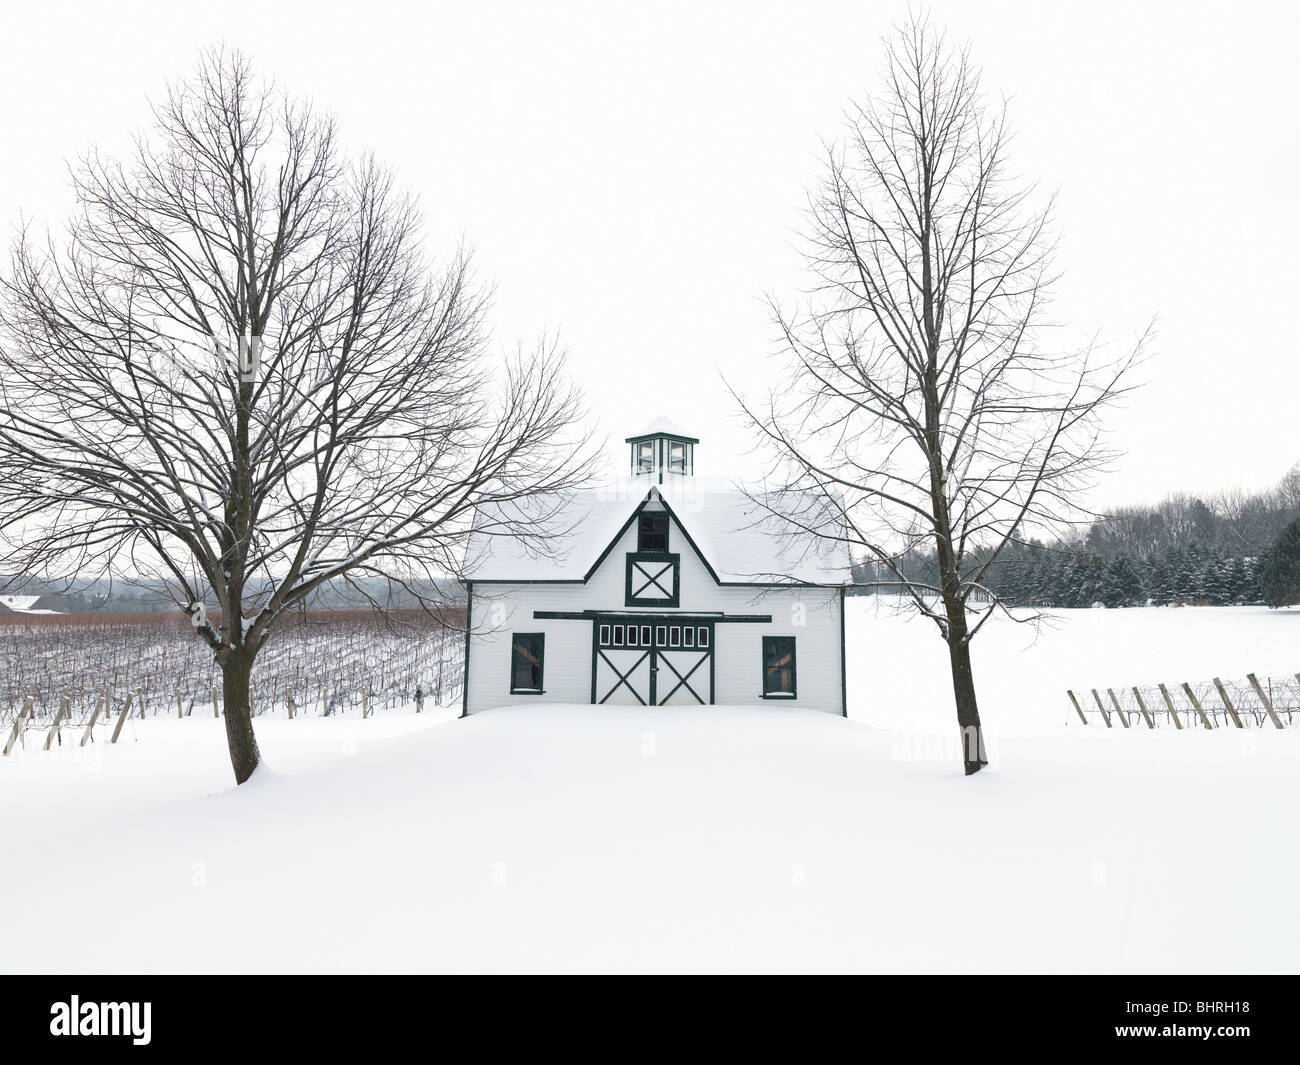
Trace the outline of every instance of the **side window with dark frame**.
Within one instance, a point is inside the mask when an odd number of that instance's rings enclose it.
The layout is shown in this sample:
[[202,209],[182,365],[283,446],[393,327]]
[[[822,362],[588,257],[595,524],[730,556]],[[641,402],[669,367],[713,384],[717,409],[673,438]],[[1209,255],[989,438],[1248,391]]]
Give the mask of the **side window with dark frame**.
[[543,694],[543,676],[545,637],[542,633],[514,633],[512,641],[510,694]]
[[763,674],[763,698],[796,698],[796,667],[795,638],[788,636],[764,636],[762,640]]
[[638,551],[644,552],[657,551],[667,552],[669,543],[669,525],[667,513],[660,511],[643,511],[639,517],[638,540]]

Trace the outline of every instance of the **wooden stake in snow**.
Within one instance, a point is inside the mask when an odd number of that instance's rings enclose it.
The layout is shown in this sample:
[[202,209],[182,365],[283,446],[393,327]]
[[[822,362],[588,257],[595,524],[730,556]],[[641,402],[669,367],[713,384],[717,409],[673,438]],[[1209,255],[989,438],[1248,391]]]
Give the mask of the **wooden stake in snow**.
[[1205,729],[1212,729],[1213,725],[1201,705],[1190,685],[1185,681],[1182,686],[1190,701],[1204,725]]
[[1154,720],[1145,703],[1138,687],[1134,686],[1132,689],[1141,712],[1149,728],[1154,729],[1155,727]]
[[129,716],[133,702],[135,698],[135,694],[128,694],[125,704],[112,734],[110,743],[114,744],[117,742],[124,723]]
[[1225,707],[1235,726],[1240,729],[1243,725],[1238,715],[1229,698],[1224,686],[1219,678],[1215,677],[1213,682]]
[[1091,689],[1091,692],[1105,722],[1107,728],[1113,727],[1108,713],[1096,689]]
[[70,704],[69,698],[65,695],[61,700],[60,706],[56,714],[53,722],[49,730],[44,746],[44,750],[50,750],[52,742],[59,730],[60,722],[68,711]]
[[23,706],[16,717],[12,730],[3,750],[3,755],[8,756],[20,734],[25,720],[31,714],[33,700],[31,696],[27,696]]
[[182,700],[179,683],[176,688],[176,701],[178,720],[183,718]]
[[1175,703],[1164,683],[1159,683],[1159,689],[1166,703],[1170,715],[1177,729],[1181,730],[1183,727],[1179,718]]
[[1081,708],[1077,699],[1072,690],[1067,690],[1067,694],[1071,701],[1083,724],[1087,725],[1088,721],[1084,712]]
[[211,692],[212,702],[214,713],[214,718],[218,718],[220,717],[215,686],[211,686]]
[[97,701],[88,724],[82,735],[79,746],[84,747],[91,738],[94,726],[101,711],[105,704],[106,694],[100,697]]
[[1254,673],[1248,673],[1247,678],[1256,693],[1270,720],[1278,730],[1284,727],[1273,707],[1272,701],[1263,689]]
[[1125,713],[1121,707],[1112,689],[1108,687],[1107,692],[1116,712],[1125,728],[1130,727]]

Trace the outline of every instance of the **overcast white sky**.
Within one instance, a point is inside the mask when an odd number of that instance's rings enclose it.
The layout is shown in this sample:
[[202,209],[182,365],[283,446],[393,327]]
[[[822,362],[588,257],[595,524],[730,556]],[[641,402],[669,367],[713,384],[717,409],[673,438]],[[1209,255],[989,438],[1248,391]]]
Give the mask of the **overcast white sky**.
[[[465,238],[498,291],[495,324],[501,344],[559,329],[605,433],[618,440],[662,412],[702,437],[696,464],[700,474],[744,474],[747,439],[734,419],[718,373],[754,389],[766,383],[772,338],[761,296],[796,294],[799,262],[792,246],[805,190],[819,173],[819,140],[839,134],[845,103],[877,87],[881,35],[908,13],[906,3],[292,3],[37,5],[7,10],[0,42],[0,222],[61,217],[69,207],[63,163],[93,142],[112,150],[147,120],[146,99],[192,68],[198,48],[224,39],[249,51],[265,72],[338,114],[346,142],[378,152],[422,198],[438,245]],[[1061,260],[1058,318],[1083,335],[1098,328],[1121,344],[1158,316],[1158,354],[1144,372],[1149,384],[1113,422],[1127,457],[1099,494],[1100,504],[1156,499],[1169,491],[1268,486],[1300,457],[1300,360],[1292,323],[1300,278],[1300,4],[1288,3],[934,2],[929,10],[954,38],[968,40],[990,91],[1011,96],[1018,169],[1060,195]]]

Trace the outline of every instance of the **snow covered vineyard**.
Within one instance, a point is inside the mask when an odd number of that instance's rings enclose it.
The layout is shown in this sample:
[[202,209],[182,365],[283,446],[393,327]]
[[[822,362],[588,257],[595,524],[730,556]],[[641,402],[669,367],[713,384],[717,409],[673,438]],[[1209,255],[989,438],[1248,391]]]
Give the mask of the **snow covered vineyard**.
[[[99,706],[99,723],[117,719],[131,698],[130,717],[218,716],[222,685],[209,653],[184,619],[154,613],[31,618],[9,615],[0,622],[0,723],[10,729],[30,699],[31,712],[25,728],[49,729],[62,711],[59,727],[86,726]],[[389,623],[367,610],[312,613],[300,621],[289,621],[259,657],[254,691],[255,715],[338,712],[391,709],[410,702],[418,685],[431,707],[459,699],[463,668],[463,635],[442,626],[420,611],[398,611]],[[463,625],[463,615],[454,613],[446,619],[453,627]]]
[[[849,718],[785,705],[665,707],[516,703],[459,719],[459,704],[417,715],[409,703],[376,716],[263,713],[255,725],[269,771],[234,789],[221,721],[199,713],[130,719],[117,746],[29,743],[0,764],[0,848],[18,875],[0,881],[0,970],[17,972],[650,971],[916,971],[1291,972],[1300,953],[1300,911],[1250,903],[1299,880],[1300,728],[1083,728],[1062,693],[1098,677],[1201,676],[1210,662],[1226,676],[1286,676],[1300,637],[1300,610],[1209,608],[1064,611],[1041,633],[998,619],[983,632],[976,660],[992,766],[971,779],[961,776],[944,644],[926,627],[867,597],[847,601]],[[116,917],[66,921],[104,891],[142,905]],[[980,951],[964,950],[954,930],[954,884],[981,937]]]
[[1086,693],[1066,692],[1070,702],[1082,725],[1095,724],[1118,728],[1140,727],[1155,728],[1286,728],[1300,724],[1300,674],[1278,677],[1259,677],[1252,673],[1243,681],[1215,677],[1209,681],[1143,686],[1095,688]]

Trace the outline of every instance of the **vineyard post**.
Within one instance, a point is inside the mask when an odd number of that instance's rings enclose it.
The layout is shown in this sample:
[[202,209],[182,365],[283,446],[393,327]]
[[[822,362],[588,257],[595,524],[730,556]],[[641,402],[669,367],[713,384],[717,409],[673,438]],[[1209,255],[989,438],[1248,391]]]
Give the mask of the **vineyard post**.
[[1141,712],[1150,729],[1155,729],[1154,720],[1145,703],[1138,687],[1134,685],[1133,691]]
[[20,734],[25,720],[31,713],[33,700],[31,696],[27,696],[21,709],[17,715],[8,740],[3,750],[3,755],[8,756]]
[[116,744],[123,726],[130,714],[131,708],[135,697],[134,693],[129,693],[111,737],[111,744]]
[[1108,688],[1107,692],[1117,714],[1126,729],[1130,726],[1126,714],[1120,705],[1116,696],[1112,688]]
[[1277,729],[1282,729],[1283,726],[1273,707],[1272,702],[1263,689],[1254,673],[1248,673],[1247,677],[1261,702],[1270,720]]
[[1165,684],[1160,682],[1159,688],[1175,725],[1179,731],[1183,728],[1174,701]]
[[[70,704],[69,696],[64,695],[61,700],[60,705],[53,722],[48,733],[44,747],[45,750],[50,750],[52,742],[59,730],[60,722],[68,711]],[[59,741],[61,746],[61,735],[60,733]]]
[[1234,724],[1238,729],[1243,728],[1242,722],[1231,702],[1224,686],[1219,678],[1215,677],[1213,681],[1223,703]]
[[96,703],[90,719],[82,735],[79,746],[84,747],[87,742],[91,740],[94,726],[103,707],[106,694],[100,696]]
[[1080,718],[1085,727],[1088,723],[1085,713],[1081,708],[1077,699],[1072,690],[1067,690],[1067,694]]
[[1096,689],[1091,689],[1092,694],[1105,723],[1107,728],[1113,727],[1111,723],[1110,717]]
[[1190,685],[1186,682],[1183,682],[1182,686],[1190,701],[1200,718],[1206,729],[1212,729],[1213,727],[1207,715]]

